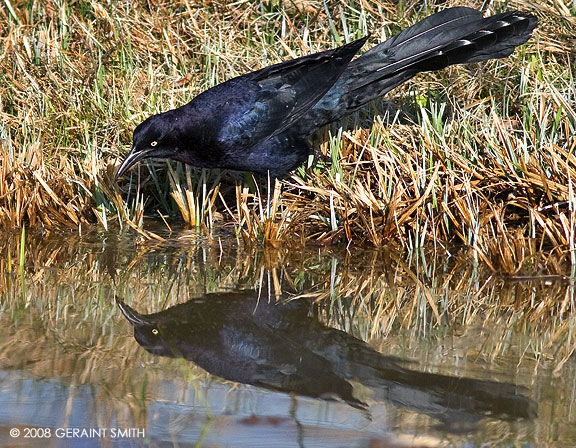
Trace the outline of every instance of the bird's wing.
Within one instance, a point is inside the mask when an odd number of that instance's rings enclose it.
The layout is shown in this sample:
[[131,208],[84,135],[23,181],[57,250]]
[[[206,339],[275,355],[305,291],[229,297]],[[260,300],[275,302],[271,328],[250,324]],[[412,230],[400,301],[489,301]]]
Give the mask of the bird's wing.
[[340,47],[273,65],[243,76],[241,82],[247,82],[256,88],[254,95],[242,114],[231,114],[221,128],[220,139],[244,143],[255,142],[280,133],[289,128],[323,97],[334,84],[345,69],[350,61],[366,41],[365,37]]

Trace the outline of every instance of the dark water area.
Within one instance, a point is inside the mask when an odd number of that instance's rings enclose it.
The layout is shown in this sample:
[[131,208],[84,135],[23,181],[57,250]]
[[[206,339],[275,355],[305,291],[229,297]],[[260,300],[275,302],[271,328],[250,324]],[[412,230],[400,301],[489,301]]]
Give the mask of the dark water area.
[[0,243],[0,445],[7,446],[354,447],[576,447],[576,328],[573,278],[535,278],[512,281],[482,269],[473,259],[438,253],[401,254],[391,251],[343,250],[332,248],[284,249],[243,247],[232,234],[209,238],[200,232],[176,231],[163,241],[148,241],[127,232],[6,236]]

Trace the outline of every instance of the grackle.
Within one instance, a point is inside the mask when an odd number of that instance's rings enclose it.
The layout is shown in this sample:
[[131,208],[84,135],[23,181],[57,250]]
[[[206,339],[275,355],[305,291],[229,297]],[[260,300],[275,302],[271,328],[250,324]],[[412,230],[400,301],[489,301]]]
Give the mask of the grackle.
[[231,79],[204,92],[182,107],[149,117],[134,130],[132,150],[117,170],[117,178],[139,161],[146,158],[170,158],[196,167],[232,169],[279,177],[301,165],[312,152],[311,138],[318,129],[351,113],[421,72],[438,70],[454,64],[476,62],[509,56],[516,47],[526,42],[537,25],[537,18],[531,14],[517,11],[507,12],[484,18],[479,11],[464,7],[453,7],[430,16],[351,61],[366,41],[366,37],[337,48],[280,63]]
[[271,390],[328,400],[342,401],[356,409],[367,410],[370,404],[356,395],[369,399],[371,404],[386,402],[437,418],[445,429],[451,431],[459,430],[488,416],[509,420],[534,418],[537,414],[537,404],[524,394],[526,388],[510,383],[452,376],[415,370],[404,365],[406,361],[380,353],[361,340],[343,331],[327,326],[318,319],[318,306],[305,300],[288,300],[290,295],[283,295],[276,301],[266,300],[270,291],[264,286],[261,294],[251,290],[207,294],[150,315],[140,314],[117,298],[117,305],[133,327],[135,340],[149,352],[157,356],[184,358],[218,377]]

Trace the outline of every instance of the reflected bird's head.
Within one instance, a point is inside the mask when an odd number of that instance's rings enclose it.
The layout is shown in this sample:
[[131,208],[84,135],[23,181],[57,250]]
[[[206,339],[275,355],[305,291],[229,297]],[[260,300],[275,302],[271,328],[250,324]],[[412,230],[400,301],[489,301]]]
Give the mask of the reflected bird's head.
[[116,298],[116,302],[122,313],[134,329],[134,336],[138,343],[149,352],[162,355],[167,350],[166,343],[163,339],[158,322],[148,316],[141,315],[117,297]]

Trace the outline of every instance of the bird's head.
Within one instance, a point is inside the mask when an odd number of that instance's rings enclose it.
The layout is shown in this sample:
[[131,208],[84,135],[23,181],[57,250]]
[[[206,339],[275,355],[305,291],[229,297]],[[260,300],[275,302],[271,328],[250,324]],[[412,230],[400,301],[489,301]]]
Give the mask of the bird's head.
[[165,338],[167,332],[160,321],[153,316],[140,314],[117,297],[116,298],[116,303],[124,316],[134,329],[134,336],[137,342],[145,349],[151,353],[158,355],[169,356],[173,356],[173,351],[170,347]]
[[174,133],[174,124],[168,115],[172,111],[152,116],[147,119],[135,128],[133,135],[133,141],[131,150],[119,167],[116,174],[117,179],[138,162],[147,158],[168,158],[175,154],[179,148],[175,145],[176,139]]

